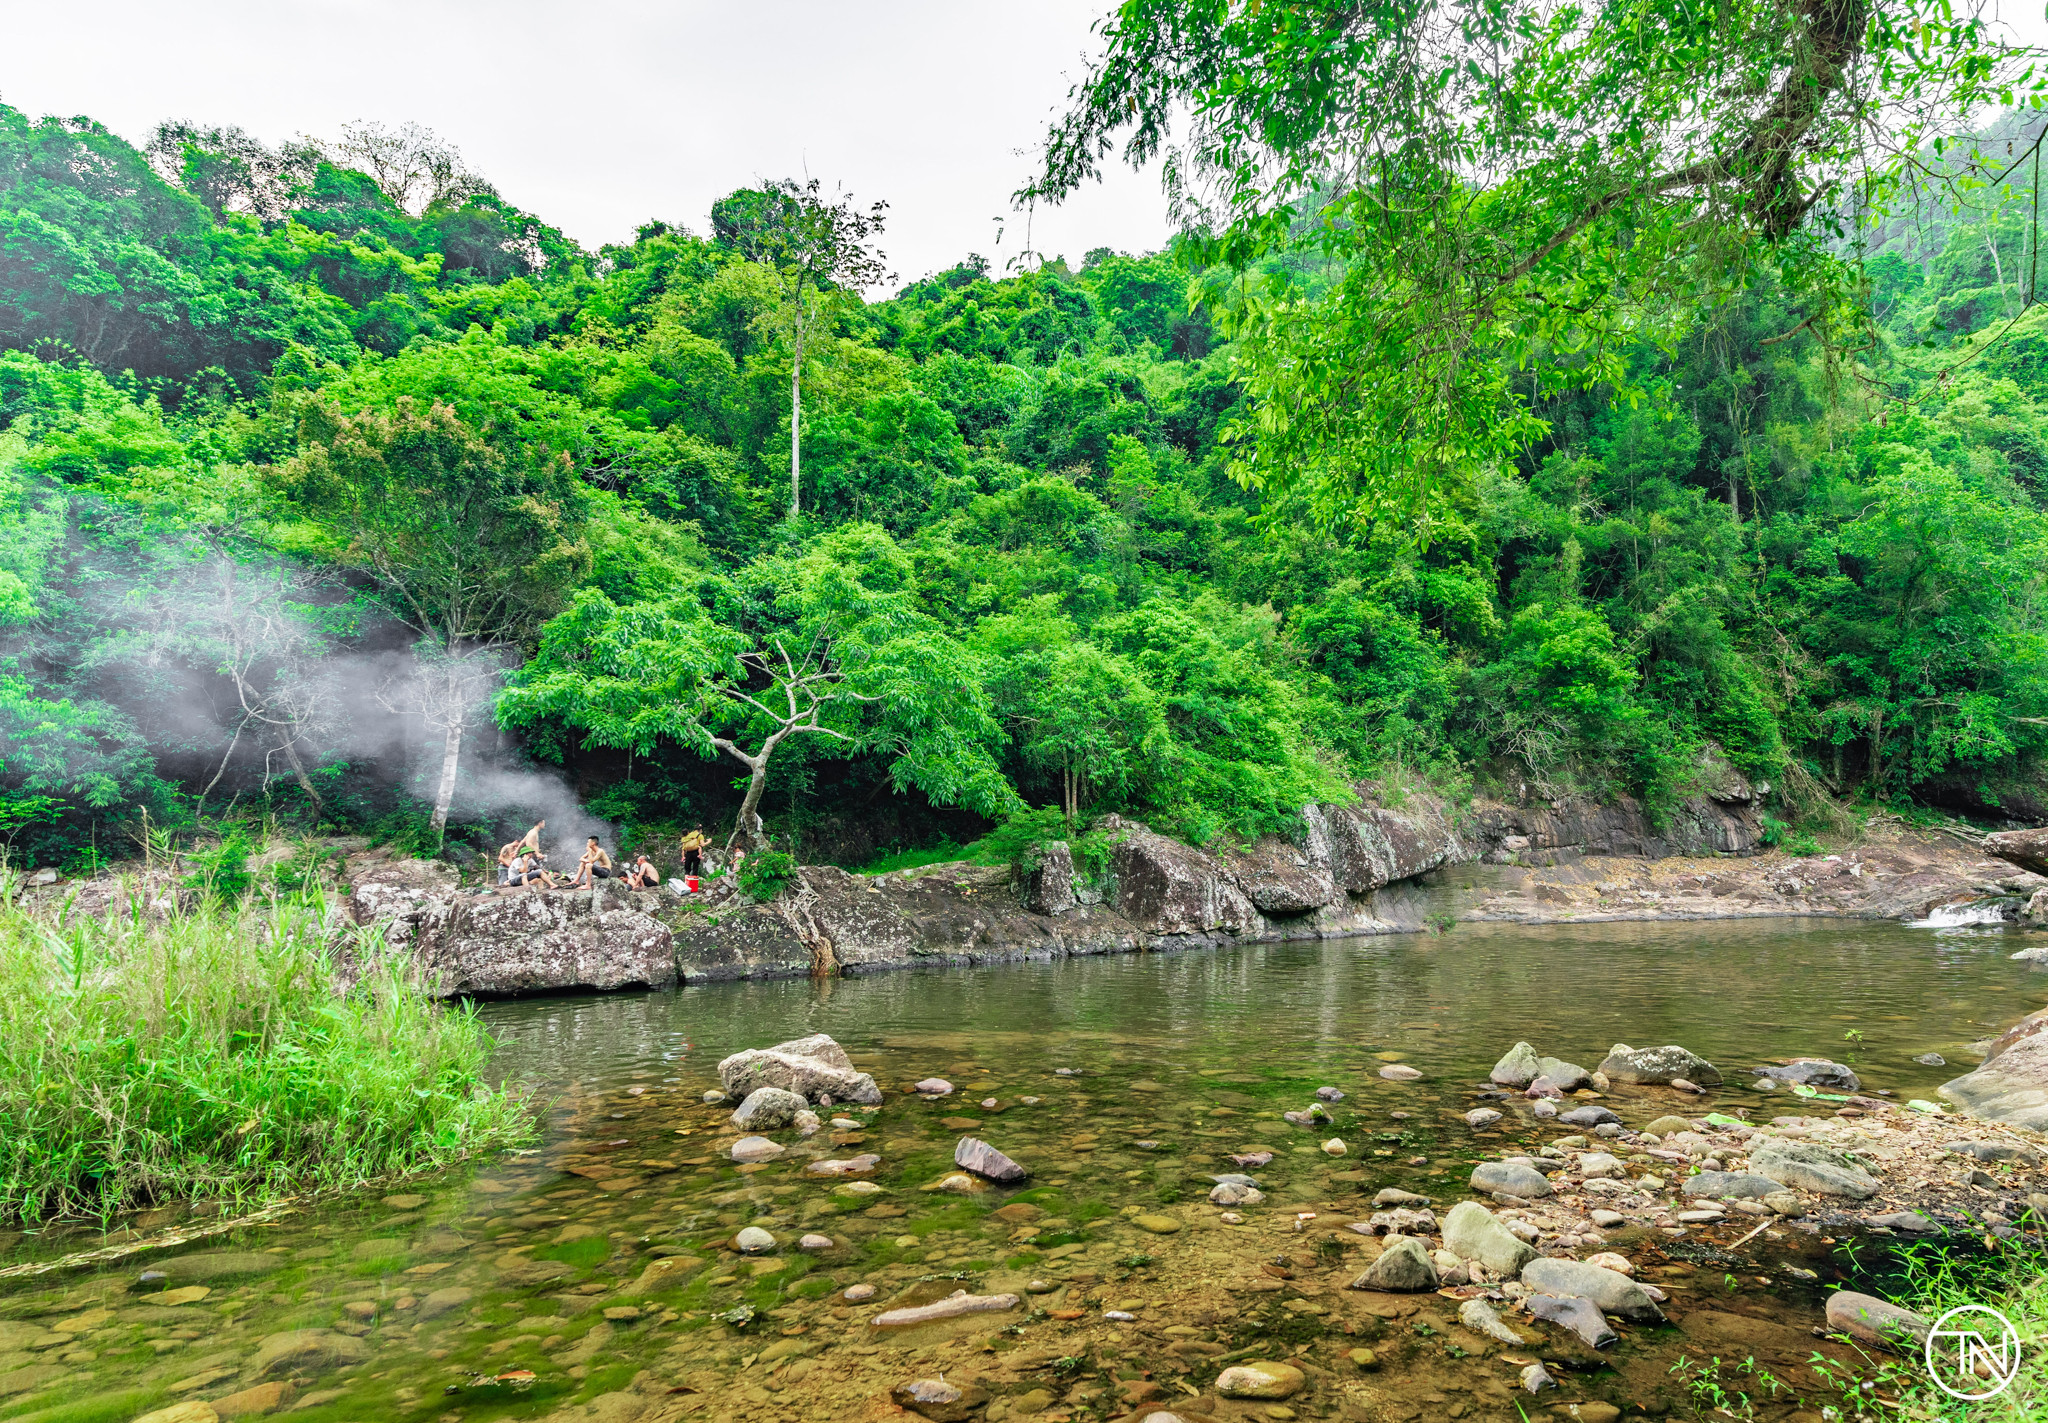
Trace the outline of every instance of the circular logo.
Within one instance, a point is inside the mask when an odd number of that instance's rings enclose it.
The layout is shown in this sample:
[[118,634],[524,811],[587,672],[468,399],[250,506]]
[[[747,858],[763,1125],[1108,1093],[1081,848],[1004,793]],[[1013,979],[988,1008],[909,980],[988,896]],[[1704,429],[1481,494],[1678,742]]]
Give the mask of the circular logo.
[[2018,1333],[2007,1318],[1989,1306],[1967,1305],[1948,1311],[1935,1322],[1925,1342],[1925,1360],[1931,1379],[1947,1394],[1962,1401],[1983,1401],[1994,1397],[2010,1386],[2019,1371],[2020,1346]]

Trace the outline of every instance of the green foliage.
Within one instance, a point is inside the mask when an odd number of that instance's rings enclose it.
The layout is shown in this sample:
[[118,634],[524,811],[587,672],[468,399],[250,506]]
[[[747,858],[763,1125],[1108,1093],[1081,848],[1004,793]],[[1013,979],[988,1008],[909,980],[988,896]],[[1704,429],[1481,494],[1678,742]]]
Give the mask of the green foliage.
[[[705,239],[659,222],[590,258],[413,133],[366,129],[273,150],[234,130],[168,124],[142,153],[89,122],[0,113],[0,836],[20,860],[81,865],[125,853],[143,814],[189,838],[200,813],[349,829],[433,853],[450,810],[427,765],[367,752],[351,717],[399,665],[434,685],[402,708],[457,753],[456,829],[486,696],[527,753],[568,766],[586,804],[646,844],[701,823],[801,850],[886,806],[881,869],[963,854],[1012,865],[1065,838],[1086,877],[1107,873],[1109,838],[1082,828],[1113,811],[1198,842],[1300,831],[1300,807],[1367,782],[1638,796],[1661,816],[1726,763],[1773,787],[1774,844],[1847,828],[1832,800],[2010,813],[2042,792],[2048,729],[2048,320],[2021,297],[2030,171],[1977,162],[2034,131],[2025,106],[1921,161],[1966,201],[1912,209],[1907,190],[1869,191],[1862,247],[1820,238],[1827,203],[1792,212],[1788,188],[1855,154],[1838,76],[1805,70],[1823,14],[1750,4],[1708,19],[1655,0],[1564,28],[1506,7],[1210,11],[1135,0],[1055,142],[1046,192],[1086,177],[1104,140],[1135,125],[1143,149],[1193,96],[1196,145],[1177,172],[1218,199],[1200,242],[998,272],[976,255],[877,301],[879,209],[781,181],[718,202]],[[2005,62],[1918,3],[1847,40],[1929,124],[1995,88]],[[1452,17],[1522,67],[1504,90],[1413,38]],[[1743,148],[1785,93],[1817,104],[1799,149]],[[196,606],[206,571],[262,597],[267,633]],[[1689,142],[1730,142],[1727,169],[1649,187]],[[242,700],[306,692],[291,740]],[[367,155],[395,141],[423,160],[395,179]],[[1360,180],[1328,184],[1330,143],[1353,144]]]
[[767,902],[779,895],[795,876],[796,866],[794,858],[787,853],[763,849],[748,855],[741,864],[738,881],[741,891],[758,902]]
[[0,910],[0,1195],[7,1213],[35,1221],[60,1214],[105,1213],[172,1197],[226,1197],[244,1205],[315,1188],[338,1188],[437,1167],[522,1138],[531,1130],[525,1111],[509,1094],[481,1084],[490,1041],[470,1012],[428,999],[401,955],[386,955],[374,937],[358,943],[355,986],[342,992],[319,899],[211,907],[162,919],[142,903],[151,893],[138,886],[102,920],[78,917],[56,929],[7,903]]

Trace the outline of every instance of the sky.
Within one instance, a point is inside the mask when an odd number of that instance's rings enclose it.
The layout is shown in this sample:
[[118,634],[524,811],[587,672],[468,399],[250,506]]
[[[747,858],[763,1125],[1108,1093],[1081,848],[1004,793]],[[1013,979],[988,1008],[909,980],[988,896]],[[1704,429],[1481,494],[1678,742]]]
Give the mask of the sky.
[[[1008,198],[1032,173],[1032,151],[1094,50],[1091,28],[1112,0],[1041,0],[1029,6],[972,0],[753,0],[746,4],[674,0],[584,0],[574,5],[517,0],[350,0],[97,0],[87,26],[71,8],[1,0],[0,100],[32,114],[88,115],[138,145],[166,117],[237,126],[272,144],[301,133],[330,138],[349,120],[416,121],[436,131],[507,198],[594,249],[657,217],[706,233],[711,202],[758,179],[805,175],[891,205],[882,248],[906,283],[979,251],[999,270],[1026,248],[1027,221]],[[1077,262],[1090,247],[1151,251],[1166,242],[1165,205],[1155,176],[1118,168],[1108,181],[1029,219],[1029,246]]]
[[[758,179],[805,175],[891,205],[883,248],[900,282],[914,280],[979,251],[1000,271],[1028,249],[1076,261],[1093,246],[1138,253],[1164,245],[1168,231],[1157,177],[1120,167],[1058,208],[1019,214],[1008,196],[1032,174],[1032,151],[1096,47],[1091,28],[1113,0],[1041,0],[1029,6],[980,0],[726,0],[581,0],[576,5],[518,0],[96,0],[87,29],[71,7],[1,0],[0,100],[33,114],[89,115],[138,145],[163,118],[238,125],[271,144],[302,134],[331,139],[347,121],[418,122],[438,132],[509,199],[594,249],[657,217],[705,233],[714,200]],[[1984,0],[1986,13],[2026,42],[2048,43],[2042,0]]]

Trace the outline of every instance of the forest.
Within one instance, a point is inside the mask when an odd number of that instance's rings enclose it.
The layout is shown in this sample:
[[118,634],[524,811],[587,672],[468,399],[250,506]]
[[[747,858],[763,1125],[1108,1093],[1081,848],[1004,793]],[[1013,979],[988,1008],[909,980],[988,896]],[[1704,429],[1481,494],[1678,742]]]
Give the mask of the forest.
[[[766,181],[590,252],[508,200],[435,134],[366,122],[331,140],[273,149],[237,129],[168,122],[140,149],[86,118],[40,118],[0,105],[0,835],[17,863],[76,871],[132,855],[152,837],[255,824],[366,834],[472,857],[536,814],[588,815],[634,849],[697,823],[847,865],[968,842],[1018,814],[1129,814],[1197,844],[1295,829],[1301,805],[1365,782],[1517,797],[1636,796],[1656,813],[1692,792],[1711,747],[1772,789],[1773,835],[1824,832],[1870,810],[2048,817],[2048,657],[2041,606],[2048,545],[2048,317],[2035,310],[2034,193],[2025,173],[1894,220],[1854,253],[1862,342],[1845,356],[1794,269],[1756,261],[1739,284],[1672,286],[1576,380],[1543,378],[1563,348],[1498,354],[1488,377],[1516,412],[1491,451],[1421,505],[1330,512],[1289,479],[1247,475],[1247,449],[1274,432],[1270,341],[1225,294],[1248,270],[1300,310],[1345,299],[1359,264],[1307,230],[1237,261],[1220,241],[959,264],[906,282],[888,273],[886,195]],[[2040,121],[2014,109],[1980,136],[1985,152],[2030,142]]]

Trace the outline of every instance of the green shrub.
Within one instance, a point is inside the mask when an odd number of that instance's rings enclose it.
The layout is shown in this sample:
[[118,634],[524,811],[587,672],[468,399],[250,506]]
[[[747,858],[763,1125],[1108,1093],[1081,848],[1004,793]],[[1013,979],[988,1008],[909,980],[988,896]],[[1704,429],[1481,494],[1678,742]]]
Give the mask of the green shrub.
[[1088,883],[1098,883],[1107,875],[1113,851],[1121,836],[1100,830],[1071,831],[1057,806],[1021,811],[966,849],[965,857],[976,863],[994,866],[1007,865],[1020,874],[1036,869],[1050,843],[1066,842],[1078,877]]
[[105,915],[52,926],[0,896],[0,1215],[37,1219],[64,1213],[105,1213],[164,1198],[221,1197],[244,1203],[440,1167],[472,1153],[515,1143],[532,1131],[528,1113],[512,1095],[482,1083],[492,1043],[470,1009],[437,1004],[414,979],[409,957],[385,950],[379,935],[360,936],[353,944],[354,977],[348,988],[333,947],[338,929],[320,899],[206,901],[194,912],[153,920],[138,893]]
[[739,871],[738,880],[740,890],[755,901],[766,902],[775,898],[795,875],[795,862],[791,854],[775,851],[762,851],[745,856]]
[[237,824],[222,831],[220,841],[212,848],[187,851],[183,858],[191,870],[184,880],[184,885],[217,899],[232,900],[241,898],[250,889],[251,877],[246,864],[250,854],[258,848],[259,841],[256,833],[248,824]]

